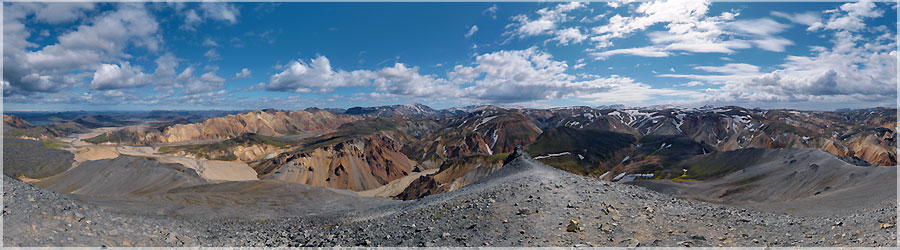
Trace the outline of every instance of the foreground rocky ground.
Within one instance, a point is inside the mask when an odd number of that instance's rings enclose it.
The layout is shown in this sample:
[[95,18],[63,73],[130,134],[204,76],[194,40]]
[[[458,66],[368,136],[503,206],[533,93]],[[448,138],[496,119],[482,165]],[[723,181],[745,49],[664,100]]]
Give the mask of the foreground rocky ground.
[[888,200],[858,211],[843,211],[831,216],[804,217],[754,211],[734,207],[680,199],[635,186],[605,182],[575,175],[548,167],[523,154],[500,170],[462,189],[413,201],[380,202],[369,207],[355,207],[350,211],[296,214],[267,219],[226,218],[196,219],[167,216],[152,216],[120,209],[114,211],[40,189],[4,176],[4,231],[3,242],[5,246],[631,246],[896,246],[896,201]]

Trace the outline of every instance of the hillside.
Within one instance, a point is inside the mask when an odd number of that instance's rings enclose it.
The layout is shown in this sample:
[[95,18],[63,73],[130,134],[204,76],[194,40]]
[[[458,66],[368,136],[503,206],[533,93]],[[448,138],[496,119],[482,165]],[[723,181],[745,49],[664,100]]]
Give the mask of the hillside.
[[524,112],[529,118],[544,127],[598,128],[609,131],[628,133],[638,136],[655,135],[676,135],[685,136],[697,142],[707,144],[720,151],[726,151],[744,148],[820,148],[838,156],[856,157],[880,166],[896,166],[896,153],[894,144],[896,140],[896,109],[881,108],[838,112],[748,109],[734,106],[682,109],[606,109],[602,110],[585,107],[559,108],[544,110],[529,109]]
[[288,150],[295,145],[299,141],[251,133],[244,133],[237,137],[222,141],[206,144],[199,144],[175,146],[164,146],[159,148],[159,153],[183,156],[187,156],[198,159],[219,160],[227,160],[225,161],[237,160],[245,162],[252,162],[261,160],[267,157],[272,157],[276,154]]
[[332,132],[306,139],[298,149],[280,154],[255,166],[260,179],[271,179],[317,186],[323,186],[360,191],[376,188],[409,174],[417,162],[408,158],[402,151],[404,146],[418,140],[421,135],[438,126],[430,121],[414,122],[396,117],[391,118],[373,118],[343,125]]
[[77,133],[83,133],[89,131],[89,128],[81,124],[70,121],[64,121],[51,123],[43,125],[35,126],[22,119],[12,115],[3,114],[4,125],[3,136],[7,138],[41,139],[42,140],[65,136]]
[[746,149],[740,150],[714,153],[693,158],[672,167],[672,172],[684,172],[674,180],[640,180],[632,183],[661,192],[685,198],[743,206],[765,211],[773,211],[805,215],[818,215],[862,209],[884,201],[896,199],[896,167],[869,167],[855,166],[819,149],[780,149],[776,150]]
[[26,178],[31,179],[39,179],[49,177],[60,173],[67,170],[73,166],[74,156],[71,152],[59,149],[49,148],[45,147],[42,142],[33,140],[9,138],[3,138],[3,174],[10,177],[22,179]]

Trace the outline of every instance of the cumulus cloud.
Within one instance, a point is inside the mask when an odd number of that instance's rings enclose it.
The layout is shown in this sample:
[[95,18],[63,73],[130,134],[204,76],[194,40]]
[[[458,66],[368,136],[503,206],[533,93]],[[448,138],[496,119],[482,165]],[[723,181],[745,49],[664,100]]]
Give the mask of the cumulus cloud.
[[197,9],[184,7],[187,5],[183,3],[175,3],[176,11],[180,13],[184,16],[184,22],[180,28],[187,30],[196,30],[197,26],[203,23],[207,20],[217,21],[226,23],[230,25],[237,23],[240,11],[236,6],[230,3],[218,2],[202,2]]
[[103,64],[94,72],[92,82],[91,80],[90,88],[100,90],[109,90],[127,88],[141,87],[150,84],[151,76],[140,71],[140,68],[132,67],[129,62],[124,62],[119,65],[111,64]]
[[[4,80],[9,83],[9,88],[4,88],[4,95],[20,94],[27,95],[37,92],[57,92],[80,84],[106,62],[116,62],[131,56],[124,52],[126,48],[138,48],[153,52],[158,50],[161,42],[157,36],[158,24],[141,5],[121,4],[117,9],[105,12],[66,33],[59,36],[57,43],[41,47],[28,41],[30,34],[23,23],[29,17],[37,18],[37,12],[26,4],[9,4],[4,6]],[[77,10],[85,8],[73,8],[68,4],[66,10]],[[34,50],[29,48],[39,48]]]
[[[701,66],[696,69],[719,74],[709,75],[659,75],[663,77],[678,77],[720,83],[721,88],[710,91],[708,99],[717,101],[790,102],[894,102],[897,94],[897,69],[896,34],[889,32],[873,38],[864,39],[858,32],[865,31],[865,19],[880,16],[881,12],[866,2],[844,4],[838,9],[827,11],[830,15],[828,23],[823,25],[824,30],[835,29],[831,39],[832,47],[811,47],[810,56],[787,56],[784,63],[779,65],[773,70],[765,72],[755,65],[733,63],[715,67]],[[846,20],[856,20],[854,24],[848,24]]]
[[190,94],[212,91],[222,89],[226,80],[212,72],[203,73],[200,77],[194,77],[195,67],[189,66],[177,76],[175,80],[178,86],[182,91],[183,93]]
[[219,60],[221,59],[221,55],[218,53],[217,53],[215,49],[211,49],[206,52],[205,52],[203,56],[207,58],[210,61],[214,61]]
[[214,47],[218,47],[219,45],[216,41],[208,37],[206,38],[205,38],[202,44],[203,46]]
[[[618,76],[605,77],[590,75],[571,75],[566,72],[569,68],[566,62],[554,60],[550,54],[533,47],[525,50],[504,50],[478,55],[470,65],[457,65],[443,78],[436,75],[420,74],[418,67],[411,67],[398,62],[394,66],[373,70],[365,70],[345,71],[332,69],[327,58],[321,55],[307,63],[301,60],[291,62],[284,71],[271,76],[269,83],[264,86],[267,90],[290,92],[327,92],[339,87],[362,86],[372,86],[376,92],[356,95],[352,98],[359,99],[412,98],[416,100],[468,100],[479,103],[496,103],[500,104],[523,103],[561,98],[574,97],[593,98],[590,95],[620,89],[650,89],[650,96],[661,94],[672,95],[687,93],[671,90],[659,91],[649,86],[640,84],[629,78]],[[575,67],[584,67],[581,59]]]
[[[550,54],[533,47],[525,50],[509,51],[500,51],[481,55],[477,57],[474,66],[457,66],[449,76],[463,82],[470,81],[475,85],[465,88],[465,94],[468,98],[493,103],[522,103],[562,98],[574,97],[586,99],[590,102],[604,102],[615,98],[610,93],[626,93],[631,90],[646,90],[646,98],[658,95],[685,95],[689,92],[656,89],[651,86],[635,82],[632,78],[613,75],[608,77],[589,75],[576,76],[565,73],[568,67],[565,62],[553,60]],[[643,99],[639,97],[631,100]]]
[[236,73],[233,79],[240,79],[249,77],[251,75],[251,71],[249,69],[245,68],[243,68],[240,72]]
[[671,55],[673,51],[682,51],[696,53],[733,53],[739,49],[747,49],[755,46],[765,50],[783,52],[786,46],[793,45],[792,41],[775,35],[784,31],[789,26],[767,18],[751,20],[734,20],[739,13],[732,11],[727,11],[715,16],[709,16],[709,0],[687,0],[685,1],[657,1],[643,3],[636,8],[634,15],[616,15],[609,18],[608,23],[592,28],[591,39],[597,50],[613,46],[615,40],[631,36],[633,33],[646,30],[650,27],[659,24],[664,24],[666,30],[646,33],[653,46],[631,50],[612,50],[608,53],[598,52],[599,59],[604,59],[603,55],[627,54],[641,56],[659,57]]
[[285,70],[270,77],[269,84],[265,85],[267,90],[296,92],[301,93],[316,90],[322,92],[328,92],[335,88],[340,87],[366,85],[373,76],[371,71],[360,70],[349,72],[341,70],[336,71],[332,70],[329,59],[324,56],[319,56],[308,63],[301,60],[292,61],[287,65]]
[[622,6],[626,5],[630,3],[636,2],[639,0],[610,0],[605,2],[608,4],[606,5],[612,8],[618,8]]
[[[626,37],[635,32],[644,30],[653,25],[660,23],[668,23],[667,27],[672,31],[683,34],[689,32],[695,33],[710,32],[719,32],[715,24],[715,20],[706,20],[709,2],[704,0],[690,0],[688,1],[661,1],[647,2],[640,5],[635,11],[637,15],[633,16],[623,16],[619,14],[610,17],[607,24],[592,28],[595,36],[590,39],[595,41],[600,48],[612,46],[613,39]],[[729,15],[722,18],[734,17]]]
[[554,33],[559,23],[568,21],[573,18],[569,16],[566,13],[585,6],[585,4],[580,2],[571,2],[564,4],[560,4],[552,8],[544,8],[537,11],[539,17],[535,19],[531,19],[526,15],[519,15],[512,17],[513,23],[507,25],[507,28],[512,30],[506,33],[523,38],[527,37]]
[[93,3],[20,3],[24,8],[28,8],[30,12],[34,12],[34,16],[35,20],[50,24],[57,24],[74,21],[84,17],[86,11],[94,9],[96,5]]
[[588,38],[588,34],[583,34],[580,29],[576,28],[564,28],[566,29],[556,30],[555,35],[551,40],[558,41],[559,44],[564,46],[570,43],[576,44],[581,42]]
[[337,88],[355,86],[373,86],[378,91],[386,92],[391,94],[415,97],[438,96],[454,97],[458,90],[444,79],[439,79],[433,75],[422,75],[418,73],[418,67],[409,67],[401,63],[396,63],[391,67],[387,67],[377,70],[357,70],[353,71],[333,70],[328,57],[320,56],[307,62],[300,60],[291,62],[284,71],[271,76],[269,83],[265,85],[265,89],[272,91],[278,91],[304,93],[309,92],[329,92]]
[[[869,18],[882,16],[884,12],[883,10],[876,8],[876,4],[869,0],[864,0],[854,3],[849,3],[841,5],[839,9],[843,13],[839,15],[832,15],[826,23],[821,27],[825,29],[838,30],[858,31],[865,27],[864,19]],[[832,13],[838,12],[835,9]]]
[[617,78],[612,78],[613,82],[609,83],[609,90],[580,96],[578,97],[586,100],[586,102],[596,104],[605,104],[612,103],[636,105],[645,105],[649,103],[655,103],[665,98],[674,99],[694,99],[703,97],[705,93],[691,90],[685,90],[666,88],[655,88],[646,84],[636,82],[632,79],[619,77]]

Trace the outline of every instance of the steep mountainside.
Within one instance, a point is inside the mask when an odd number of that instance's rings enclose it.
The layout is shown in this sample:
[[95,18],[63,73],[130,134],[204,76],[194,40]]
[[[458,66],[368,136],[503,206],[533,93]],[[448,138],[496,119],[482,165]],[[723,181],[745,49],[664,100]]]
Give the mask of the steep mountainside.
[[308,139],[299,149],[281,154],[254,166],[261,179],[272,179],[318,186],[325,186],[360,191],[376,188],[398,178],[408,175],[416,163],[401,152],[404,146],[414,141],[439,125],[427,120],[419,122],[394,117],[392,118],[374,118],[346,124],[332,132]]
[[11,115],[3,115],[3,118],[4,126],[10,128],[25,129],[33,127],[33,125],[32,125],[26,121],[18,117]]
[[438,171],[434,174],[422,176],[415,180],[402,192],[394,197],[398,199],[407,200],[418,199],[429,195],[447,192],[459,189],[480,179],[499,169],[503,165],[503,161],[495,157],[491,157],[480,155],[473,155],[471,156],[454,158],[444,161],[441,165]]
[[380,117],[389,117],[398,115],[412,117],[424,117],[434,115],[438,113],[437,111],[423,104],[406,104],[404,105],[378,106],[379,107],[355,107],[347,109],[343,114],[354,115],[368,115]]
[[27,178],[32,179],[37,179],[49,177],[65,171],[73,166],[74,156],[71,152],[65,150],[49,148],[45,147],[42,142],[33,140],[9,138],[3,138],[3,174],[15,178],[23,179]]
[[431,168],[438,166],[438,173],[423,176],[411,183],[397,198],[402,199],[416,199],[427,195],[445,192],[460,188],[498,169],[503,164],[502,160],[518,146],[531,144],[542,131],[524,116],[520,113],[490,106],[482,106],[477,108],[473,112],[456,115],[440,120],[445,127],[419,143],[409,147],[404,151],[409,155],[420,162],[424,167]]
[[70,170],[34,183],[38,186],[61,193],[112,196],[153,194],[154,193],[163,193],[176,187],[197,185],[207,183],[192,169],[186,168],[179,164],[165,164],[137,157],[122,156],[114,159],[106,159],[86,162]]
[[278,111],[270,112],[258,111],[212,118],[201,123],[179,124],[157,128],[145,129],[126,129],[109,132],[87,140],[93,143],[102,143],[106,142],[132,144],[144,144],[182,142],[196,140],[227,139],[233,138],[245,133],[253,133],[271,136],[291,135],[308,131],[318,131],[336,128],[342,124],[358,120],[358,116],[338,115],[322,110],[314,113],[303,111]]
[[[665,180],[641,180],[633,183],[662,192],[686,198],[745,206],[767,211],[781,210],[799,214],[823,214],[836,211],[851,211],[887,200],[896,200],[896,167],[872,167],[856,166],[818,149],[743,149],[698,156],[671,167],[669,173],[663,173]],[[668,179],[676,175],[680,175],[672,181]]]
[[517,145],[526,145],[532,143],[542,131],[520,113],[497,108],[477,110],[467,114],[454,116],[440,121],[442,124],[446,124],[444,128],[434,133],[429,139],[423,140],[423,144],[415,149],[422,149],[407,153],[419,160],[426,162],[430,161],[438,164],[445,159],[449,159],[473,155],[491,155],[512,152]]
[[632,127],[630,123],[634,122],[634,118],[629,116],[622,116],[618,111],[610,109],[601,110],[582,106],[570,107],[547,109],[526,109],[522,111],[531,120],[542,129],[547,129],[555,127],[588,128],[592,128],[636,135],[640,135],[636,128]]
[[600,175],[609,170],[632,152],[637,139],[633,135],[615,132],[606,131],[594,128],[576,129],[568,127],[556,127],[544,131],[536,141],[527,147],[528,153],[544,163],[574,173],[584,175]]
[[[848,157],[856,157],[881,166],[896,165],[896,153],[894,144],[896,140],[896,109],[881,108],[838,112],[745,109],[740,107],[729,106],[727,107],[707,107],[695,109],[640,109],[598,110],[585,107],[561,108],[545,110],[528,110],[524,113],[537,123],[547,127],[560,126],[575,128],[599,128],[604,130],[631,133],[639,136],[650,135],[677,135],[686,136],[697,142],[708,144],[719,150],[724,151],[746,148],[820,148],[836,155]],[[630,128],[621,128],[625,124]]]
[[177,146],[166,146],[158,148],[160,153],[193,157],[191,158],[214,160],[239,160],[245,162],[252,162],[257,161],[289,149],[299,142],[297,141],[251,133],[245,133],[237,137],[223,141],[213,143]]

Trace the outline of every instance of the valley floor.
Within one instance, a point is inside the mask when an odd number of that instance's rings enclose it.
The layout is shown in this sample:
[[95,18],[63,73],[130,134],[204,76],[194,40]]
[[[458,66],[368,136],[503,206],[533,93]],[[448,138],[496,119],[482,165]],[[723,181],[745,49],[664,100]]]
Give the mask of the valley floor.
[[[280,216],[241,216],[232,205],[194,204],[184,195],[178,206],[153,206],[138,202],[101,201],[85,197],[56,194],[4,176],[3,246],[680,246],[896,246],[896,201],[887,200],[858,211],[829,216],[798,216],[754,211],[735,207],[680,199],[640,187],[586,178],[548,167],[523,154],[499,170],[462,189],[413,201],[394,201],[356,196],[351,193],[334,193],[321,189],[280,193],[283,203],[303,203],[293,208],[276,209],[278,203],[237,203],[241,206],[259,206],[255,211],[278,211]],[[323,192],[340,198],[320,200],[303,196],[323,195]],[[213,186],[195,190],[200,195],[222,188]],[[198,212],[216,216],[189,216]],[[219,216],[216,211],[231,211]]]

